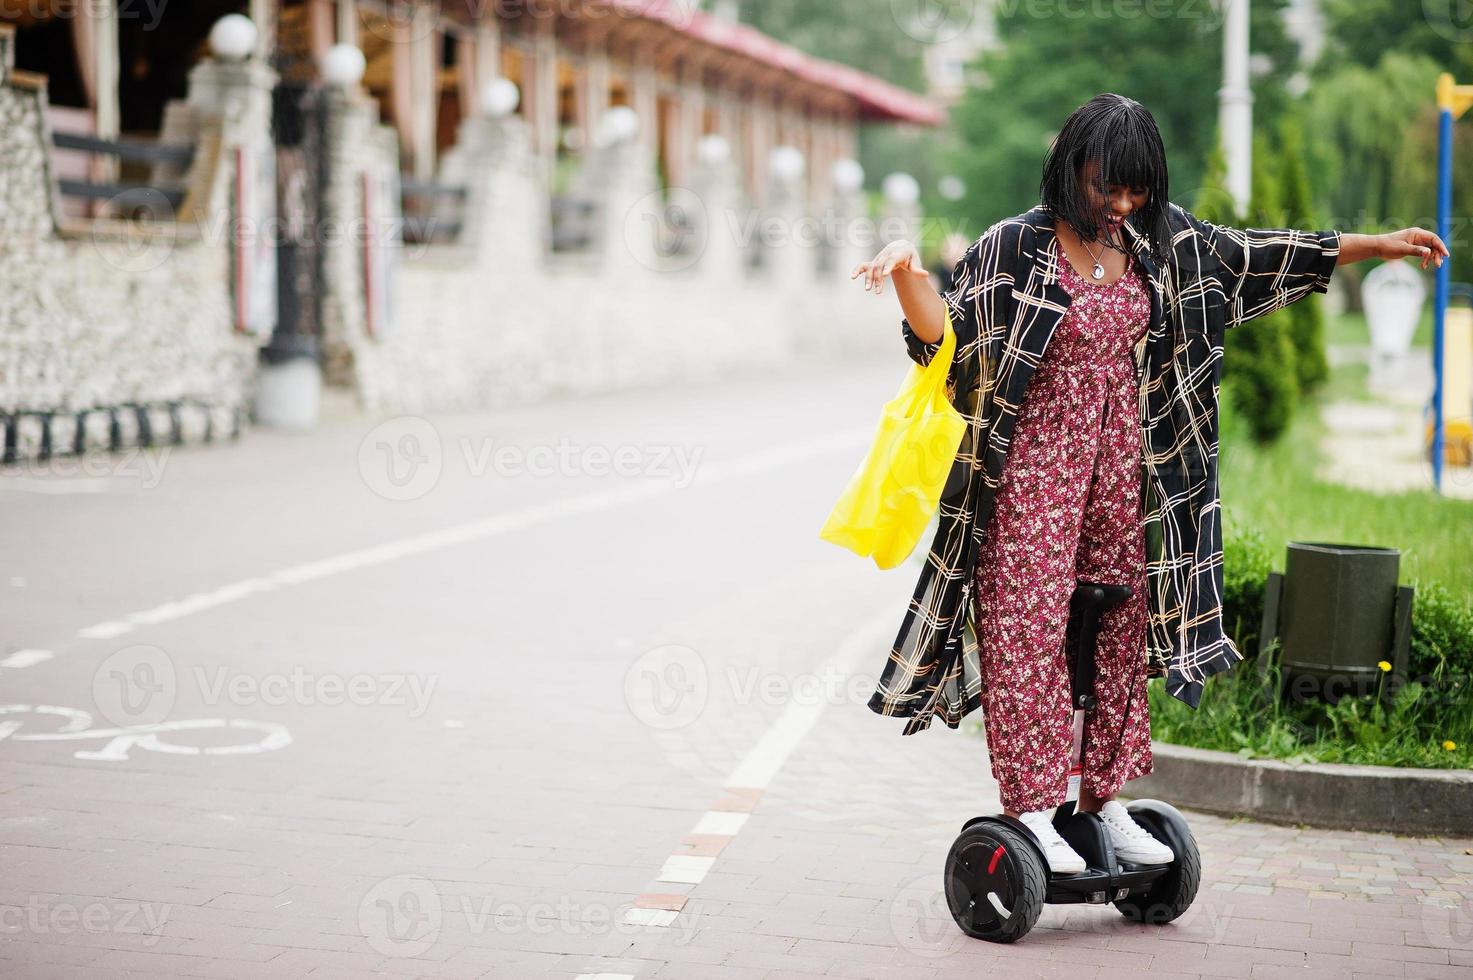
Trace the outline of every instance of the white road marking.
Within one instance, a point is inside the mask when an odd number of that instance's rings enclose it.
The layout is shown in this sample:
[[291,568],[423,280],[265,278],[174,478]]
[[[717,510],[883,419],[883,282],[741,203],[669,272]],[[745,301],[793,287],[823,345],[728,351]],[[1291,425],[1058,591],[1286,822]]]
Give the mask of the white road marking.
[[[797,746],[818,720],[827,704],[826,698],[802,705],[792,701],[722,785],[724,789],[765,789]],[[851,631],[818,671],[819,676],[830,676],[829,671],[839,671],[841,677],[849,677],[862,654],[877,649],[888,649],[890,632],[897,620],[889,613],[876,617]],[[675,854],[667,857],[655,882],[698,885],[715,865],[716,857]],[[692,830],[692,834],[727,837],[729,843],[747,823],[750,813],[711,810],[703,813]],[[627,924],[667,928],[674,924],[681,912],[633,907],[625,911],[621,921]],[[631,974],[581,974],[575,980],[616,977],[620,980],[635,980]]]
[[118,621],[108,621],[79,631],[79,637],[85,639],[108,639],[131,631],[134,627],[130,623]]
[[[93,729],[91,714],[79,709],[48,705],[11,704],[0,706],[0,715],[50,715],[67,719],[59,730],[35,734],[14,734],[23,727],[19,720],[0,721],[0,740],[45,742],[108,739],[107,744],[96,750],[78,750],[73,753],[75,758],[92,761],[127,762],[129,748],[138,748],[153,752],[180,755],[217,755],[226,756],[254,754],[281,749],[293,742],[289,730],[278,723],[236,719],[187,719],[153,724]],[[202,747],[168,742],[158,736],[164,733],[185,732],[218,729],[241,730],[258,733],[257,742]]]
[[50,650],[32,649],[24,649],[12,653],[0,661],[0,668],[20,669],[44,662],[53,658],[54,654]]
[[[554,501],[489,518],[473,521],[289,567],[261,577],[244,580],[84,628],[77,635],[83,639],[111,639],[130,632],[140,625],[151,625],[178,619],[255,595],[502,534],[522,530],[562,518],[610,509],[627,503],[669,495],[685,489],[669,483],[649,482],[607,489]],[[817,456],[855,452],[854,442],[873,436],[872,427],[841,430],[808,440],[758,451],[730,461],[702,464],[691,487],[707,486],[808,461]]]
[[43,479],[23,477],[8,477],[0,482],[0,490],[6,490],[55,495],[92,494],[107,492],[115,481],[110,477],[51,479]]
[[[791,753],[816,722],[828,705],[828,698],[789,702],[783,713],[737,767],[724,783],[727,788],[748,788],[765,789]],[[893,627],[898,620],[896,615],[888,612],[851,631],[835,652],[817,671],[818,676],[831,676],[829,671],[837,671],[839,677],[848,678],[863,653],[874,650],[883,637],[882,631]]]
[[675,920],[679,913],[673,910],[637,908],[631,908],[626,913],[623,920],[627,924],[667,927]]
[[657,881],[696,884],[701,881],[714,863],[715,857],[680,855],[670,855],[665,861]]
[[692,831],[693,834],[710,835],[726,835],[733,836],[741,829],[750,814],[737,812],[719,811],[707,811],[697,823]]

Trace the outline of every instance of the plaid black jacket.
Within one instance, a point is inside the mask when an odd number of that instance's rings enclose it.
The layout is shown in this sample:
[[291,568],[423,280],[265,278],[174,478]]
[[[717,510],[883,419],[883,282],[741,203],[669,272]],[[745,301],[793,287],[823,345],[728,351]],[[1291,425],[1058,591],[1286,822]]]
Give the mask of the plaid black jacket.
[[[1218,401],[1224,332],[1327,288],[1339,254],[1340,232],[1218,227],[1173,204],[1169,205],[1170,262],[1162,269],[1152,260],[1146,239],[1127,222],[1124,232],[1148,281],[1152,304],[1148,329],[1135,349],[1142,430],[1142,518],[1146,531],[1150,623],[1144,655],[1149,674],[1166,677],[1168,693],[1196,708],[1205,678],[1243,659],[1222,625],[1223,566],[1218,473]],[[903,735],[926,729],[936,715],[953,728],[982,701],[972,593],[975,555],[990,514],[1025,388],[1069,302],[1052,249],[1053,220],[1038,206],[988,227],[955,267],[952,286],[944,295],[958,341],[948,380],[948,395],[968,424],[942,493],[935,537],[869,707],[879,714],[907,717]],[[910,358],[924,367],[941,345],[923,343],[902,318],[901,330]]]

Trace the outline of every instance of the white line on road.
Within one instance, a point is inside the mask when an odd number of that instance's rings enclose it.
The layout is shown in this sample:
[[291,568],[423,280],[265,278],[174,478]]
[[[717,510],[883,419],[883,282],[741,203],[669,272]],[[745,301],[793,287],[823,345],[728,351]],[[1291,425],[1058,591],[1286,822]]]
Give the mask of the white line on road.
[[11,476],[0,482],[0,490],[56,495],[92,494],[105,493],[110,489],[115,481],[112,477],[44,479]]
[[[793,751],[816,722],[828,705],[829,699],[819,698],[802,702],[790,701],[782,714],[726,780],[725,787],[729,789],[742,788],[765,789]],[[898,616],[886,613],[854,629],[818,670],[818,676],[828,677],[833,670],[841,678],[848,678],[863,653],[875,650],[883,641],[885,650],[890,648],[883,632],[898,622]]]
[[734,836],[741,828],[749,817],[747,813],[720,811],[707,811],[692,830],[692,834],[705,835],[719,835]]
[[[314,561],[294,565],[265,576],[237,582],[81,629],[77,635],[83,639],[110,639],[130,632],[137,627],[175,620],[258,594],[502,534],[519,531],[560,518],[580,515],[613,508],[623,504],[672,494],[684,489],[671,483],[653,483],[631,485],[575,496],[484,519],[469,522]],[[856,451],[854,443],[872,436],[872,428],[837,430],[817,438],[758,451],[729,461],[703,464],[692,486],[706,486],[805,462],[820,456]]]
[[[791,702],[724,782],[723,789],[735,795],[730,804],[750,810],[828,706],[827,698],[807,703]],[[654,882],[621,917],[624,924],[669,929],[686,910],[690,888],[682,895],[667,894],[669,884],[695,886],[702,882],[718,860],[716,856],[676,853],[668,856]],[[888,648],[889,630],[895,626],[895,618],[888,614],[873,618],[852,630],[817,671],[821,677],[836,671],[841,678],[849,678],[864,652]],[[748,821],[750,813],[729,809],[713,809],[702,813],[686,842],[696,844],[719,843],[717,854],[722,853]],[[601,974],[581,974],[575,980],[605,975]],[[667,892],[655,891],[659,883],[666,883]],[[650,908],[653,903],[672,903],[663,907]]]
[[53,658],[54,654],[50,650],[32,649],[23,649],[12,653],[0,661],[0,668],[20,669],[44,662]]
[[[725,790],[755,791],[754,798],[767,788],[793,751],[812,728],[828,705],[827,698],[801,703],[792,700],[722,785]],[[818,670],[818,676],[849,677],[863,653],[880,648],[895,620],[891,614],[875,618],[851,631]],[[655,882],[699,884],[714,865],[715,857],[671,854],[665,862]],[[749,814],[725,810],[708,810],[702,814],[690,833],[696,835],[734,837],[746,825]],[[626,922],[635,922],[641,917],[632,910],[625,917]]]
[[683,855],[672,855],[667,857],[656,880],[665,882],[697,884],[701,881],[714,863],[714,857]]

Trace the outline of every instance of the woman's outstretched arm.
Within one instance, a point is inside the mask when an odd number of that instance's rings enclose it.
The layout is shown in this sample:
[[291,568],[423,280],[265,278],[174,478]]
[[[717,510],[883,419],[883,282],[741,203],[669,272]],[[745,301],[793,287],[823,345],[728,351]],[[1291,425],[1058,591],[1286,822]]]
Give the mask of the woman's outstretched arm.
[[1342,233],[1340,237],[1340,250],[1336,265],[1350,264],[1372,258],[1393,259],[1408,257],[1421,258],[1420,267],[1425,270],[1430,263],[1439,268],[1449,252],[1444,242],[1433,232],[1416,227],[1380,235],[1370,235]]
[[1421,257],[1424,269],[1432,261],[1440,265],[1448,250],[1436,234],[1416,227],[1381,235],[1364,235],[1331,230],[1307,231],[1288,228],[1239,228],[1208,222],[1173,204],[1196,233],[1184,246],[1208,258],[1201,267],[1226,308],[1225,330],[1279,310],[1315,292],[1326,292],[1332,272],[1339,266],[1372,258]]

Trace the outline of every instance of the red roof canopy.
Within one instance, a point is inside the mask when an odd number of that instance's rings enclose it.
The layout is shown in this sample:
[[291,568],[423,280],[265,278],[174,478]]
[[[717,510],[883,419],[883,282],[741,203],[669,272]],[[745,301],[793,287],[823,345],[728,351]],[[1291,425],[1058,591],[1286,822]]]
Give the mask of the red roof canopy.
[[848,95],[858,104],[860,119],[903,122],[924,125],[939,125],[946,120],[946,112],[923,96],[846,65],[808,55],[747,25],[722,19],[691,7],[692,0],[607,0],[615,9],[626,14],[660,22],[699,41],[761,61],[806,81]]

